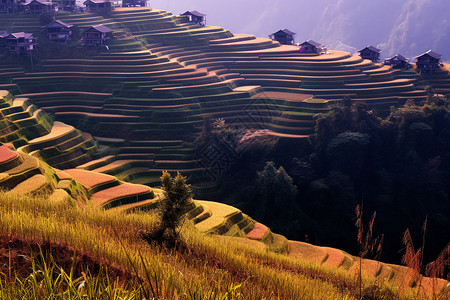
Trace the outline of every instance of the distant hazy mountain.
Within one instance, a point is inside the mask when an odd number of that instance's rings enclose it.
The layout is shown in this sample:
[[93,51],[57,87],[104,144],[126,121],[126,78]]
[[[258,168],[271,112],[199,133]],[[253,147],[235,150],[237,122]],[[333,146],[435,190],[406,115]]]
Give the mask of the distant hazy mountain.
[[197,10],[208,14],[208,24],[222,26],[236,33],[248,33],[264,37],[282,28],[287,28],[297,33],[296,40],[300,42],[309,38],[325,44],[328,48],[344,50],[354,52],[369,44],[377,46],[383,50],[382,55],[386,57],[399,53],[410,58],[426,51],[430,48],[443,55],[445,60],[450,60],[450,0],[381,0],[371,1],[349,0],[201,0],[151,0],[151,7],[168,10],[176,14],[189,10]]
[[446,59],[450,59],[450,6],[450,0],[411,0],[367,1],[341,0],[327,6],[321,15],[319,25],[313,29],[314,35],[321,38],[333,48],[340,48],[340,42],[360,48],[370,43],[382,49],[383,56],[390,56],[399,53],[409,57],[417,55],[431,48],[437,52],[443,54]]

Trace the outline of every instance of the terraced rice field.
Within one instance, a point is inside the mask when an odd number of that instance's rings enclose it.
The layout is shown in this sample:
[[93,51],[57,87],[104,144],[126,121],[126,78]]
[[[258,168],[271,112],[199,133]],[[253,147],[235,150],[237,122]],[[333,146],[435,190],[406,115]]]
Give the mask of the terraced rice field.
[[114,183],[118,180],[113,176],[104,174],[100,174],[92,171],[81,170],[77,169],[69,169],[63,171],[72,177],[74,179],[80,183],[84,187],[89,191],[102,185],[108,184],[109,185]]
[[[11,94],[0,90],[0,141],[12,145],[0,147],[0,186],[14,193],[46,193],[55,201],[64,201],[81,194],[85,196],[88,205],[127,210],[155,208],[163,195],[162,190],[148,187],[158,185],[162,170],[179,171],[195,184],[204,180],[205,169],[194,152],[192,144],[205,118],[222,118],[229,123],[239,119],[248,128],[264,129],[267,133],[283,138],[303,138],[312,132],[314,114],[328,111],[331,104],[345,97],[384,109],[408,99],[420,101],[426,99],[425,86],[431,85],[443,93],[450,91],[448,67],[430,76],[419,76],[413,71],[398,71],[340,51],[319,55],[299,55],[297,46],[284,46],[267,39],[246,35],[235,35],[219,27],[192,25],[166,11],[144,8],[122,8],[114,11],[109,18],[90,13],[76,14],[58,13],[56,18],[84,29],[94,25],[104,24],[114,29],[115,38],[110,44],[107,52],[89,50],[91,55],[43,59],[32,69],[17,62],[11,57],[2,57],[0,64],[0,88],[11,90]],[[186,213],[200,231],[239,237],[260,241],[286,251],[289,241],[271,232],[264,224],[257,223],[237,209],[223,204],[205,201],[193,201]],[[356,258],[336,249],[319,247],[299,242],[289,242],[290,256],[311,260],[320,264],[353,272],[357,269]],[[36,15],[1,16],[0,29],[38,33],[41,28]],[[367,274],[395,282],[408,271],[403,268],[364,260],[363,269]],[[71,54],[85,51],[74,41]],[[39,159],[43,160],[59,170],[46,167]],[[54,114],[57,121],[53,122],[46,112]]]
[[[162,195],[160,190],[132,184],[118,182],[113,176],[77,169],[73,169],[61,171],[45,167],[38,159],[26,154],[16,152],[12,145],[1,145],[0,150],[0,186],[7,189],[9,194],[46,194],[49,201],[71,201],[70,191],[55,187],[53,180],[61,182],[68,180],[78,181],[87,190],[100,188],[89,197],[90,204],[110,208],[115,207],[117,201],[121,201],[125,198],[135,197],[131,204],[119,205],[116,209],[136,209],[136,204],[144,205],[153,208]],[[224,204],[206,201],[192,201],[186,212],[187,217],[195,223],[196,228],[204,232],[217,233],[237,237],[246,237],[252,240],[238,239],[237,242],[244,243],[249,247],[270,248],[276,245],[278,250],[285,249],[290,257],[298,260],[304,263],[308,261],[316,264],[339,269],[349,273],[353,276],[359,272],[360,268],[359,259],[340,250],[326,247],[321,247],[301,242],[291,241],[270,232],[268,228],[260,223],[256,223],[237,209]],[[372,260],[362,259],[361,264],[361,270],[364,275],[381,280],[395,289],[403,285],[414,287],[421,293],[428,295],[438,294],[447,284],[446,280],[419,277],[420,281],[412,274],[410,269],[402,266],[387,264]],[[143,195],[147,195],[147,200],[138,199]],[[16,160],[17,164],[11,165],[11,160]],[[16,177],[14,181],[8,179]],[[117,184],[111,187],[111,183]]]
[[[76,55],[72,57],[42,59],[33,71],[4,61],[0,66],[0,84],[15,91],[17,97],[29,99],[42,110],[54,114],[56,119],[92,134],[98,142],[100,151],[95,154],[89,136],[85,136],[88,145],[76,148],[76,139],[67,142],[63,147],[68,154],[58,156],[55,151],[61,151],[58,147],[39,151],[44,160],[51,155],[58,158],[47,161],[59,168],[70,168],[81,164],[90,169],[89,161],[96,159],[96,171],[114,175],[119,179],[153,186],[158,184],[160,172],[165,169],[182,172],[194,184],[204,181],[207,170],[195,154],[192,144],[205,119],[223,118],[227,123],[239,121],[247,128],[266,129],[267,133],[282,138],[303,138],[312,132],[314,114],[329,111],[331,105],[345,97],[386,110],[391,106],[410,99],[420,101],[426,99],[425,86],[431,84],[444,90],[448,87],[448,70],[427,80],[410,71],[397,71],[339,50],[320,55],[303,55],[298,53],[298,47],[282,45],[270,40],[243,34],[234,34],[220,27],[192,25],[181,18],[163,10],[144,8],[118,8],[107,17],[89,13],[80,14],[58,13],[56,18],[84,29],[92,25],[104,24],[114,29],[115,39],[110,42],[108,51],[104,52],[82,49],[79,44],[73,42],[71,53],[90,52],[89,56]],[[22,16],[13,20],[7,15],[1,22],[22,30],[35,25],[37,16]]]
[[295,259],[304,260],[332,268],[337,268],[356,276],[361,271],[363,275],[372,278],[377,278],[394,289],[398,289],[404,286],[409,286],[417,288],[420,292],[428,295],[437,294],[449,283],[443,279],[434,279],[426,277],[418,277],[412,276],[411,270],[404,266],[388,264],[368,259],[362,259],[360,264],[359,258],[338,249],[316,246],[307,243],[295,241],[289,241],[290,251],[289,256]]
[[[155,208],[164,196],[161,190],[151,188],[147,186],[120,181],[114,176],[83,169],[68,169],[64,170],[54,169],[45,165],[39,158],[15,150],[12,144],[0,146],[0,187],[6,190],[8,194],[31,195],[47,195],[49,200],[62,202],[79,201],[80,205],[87,206],[101,207],[105,209],[136,210],[146,210]],[[233,236],[246,237],[246,233],[255,231],[254,221],[237,209],[224,204],[206,201],[197,201],[193,200],[185,212],[188,219],[192,220],[198,229],[204,232]],[[56,122],[55,130],[51,133],[52,139],[44,137],[37,139],[36,143],[31,143],[35,148],[39,145],[60,139],[73,131],[73,127]],[[264,237],[258,238],[253,234],[252,239],[262,241],[268,245],[274,241],[265,237],[273,235],[268,228],[266,227]],[[91,162],[85,165],[95,168],[102,159]],[[285,243],[285,239],[278,239]]]
[[[0,146],[0,187],[11,194],[27,194],[31,195],[46,194],[50,201],[75,201],[70,198],[76,198],[82,204],[109,209],[131,210],[140,209],[153,209],[164,196],[160,189],[154,189],[147,186],[120,181],[114,176],[83,169],[68,169],[64,170],[54,169],[45,165],[40,159],[24,153],[24,151],[16,151],[11,143]],[[233,207],[219,203],[193,200],[185,212],[187,217],[192,220],[201,231],[243,237],[254,228],[254,221],[237,209]],[[37,139],[36,143],[30,144],[36,147],[41,144],[60,139],[73,131],[73,127],[56,122],[56,128],[52,134],[52,139],[44,137]],[[85,165],[94,168],[101,161],[100,159]],[[263,239],[253,238],[262,241]]]
[[[51,200],[55,189],[54,183],[47,178],[53,176],[52,171],[46,168],[44,164],[38,159],[34,157],[15,151],[13,144],[5,145],[0,146],[0,188],[11,194],[28,195],[47,194]],[[61,191],[58,191],[59,195],[61,196]]]

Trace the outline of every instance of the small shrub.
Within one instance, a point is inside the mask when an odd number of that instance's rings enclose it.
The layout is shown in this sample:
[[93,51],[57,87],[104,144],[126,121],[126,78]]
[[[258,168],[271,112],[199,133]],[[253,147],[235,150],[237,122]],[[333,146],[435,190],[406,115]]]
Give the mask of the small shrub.
[[192,195],[190,187],[186,183],[186,178],[179,173],[173,179],[168,172],[164,171],[161,177],[162,188],[164,191],[164,197],[160,201],[158,208],[159,218],[159,224],[153,232],[144,235],[144,238],[150,241],[155,241],[158,243],[164,243],[168,246],[171,247],[175,246],[179,237],[179,229],[183,221],[183,215],[186,211],[186,207],[192,200]]

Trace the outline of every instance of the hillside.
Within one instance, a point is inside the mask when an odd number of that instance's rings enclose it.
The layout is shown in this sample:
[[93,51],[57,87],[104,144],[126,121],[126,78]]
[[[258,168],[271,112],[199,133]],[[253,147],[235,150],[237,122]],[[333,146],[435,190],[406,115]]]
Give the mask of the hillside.
[[[291,254],[288,256],[271,252],[261,242],[215,235],[205,235],[194,229],[191,224],[185,227],[182,233],[183,245],[176,250],[170,250],[149,244],[140,238],[140,234],[152,229],[157,217],[153,214],[135,212],[126,214],[117,210],[102,211],[94,209],[81,209],[69,206],[65,201],[53,198],[27,197],[2,193],[0,204],[2,215],[1,223],[0,256],[2,276],[0,290],[4,298],[45,299],[52,296],[62,300],[70,297],[84,297],[89,300],[122,295],[123,299],[139,299],[143,297],[154,299],[223,299],[260,299],[264,298],[297,299],[358,299],[359,285],[355,277],[359,268],[358,259],[336,249],[318,247],[303,243],[291,242]],[[449,294],[441,289],[448,283],[440,279],[423,278],[419,281],[415,274],[406,268],[367,260],[362,263],[363,276],[362,287],[364,295],[373,299],[428,299],[435,296],[444,300]]]
[[[114,155],[102,163],[106,173],[131,182],[155,185],[162,170],[178,170],[191,177],[190,182],[194,184],[214,176],[210,171],[214,162],[207,164],[194,151],[193,141],[206,119],[222,118],[228,123],[255,129],[267,129],[269,134],[283,138],[301,138],[313,132],[313,115],[329,110],[330,103],[349,96],[354,102],[365,102],[383,111],[407,99],[424,100],[428,96],[424,88],[434,83],[422,79],[413,71],[400,71],[376,64],[345,52],[333,51],[329,54],[317,56],[299,56],[295,47],[281,45],[270,40],[249,35],[235,35],[219,27],[192,25],[165,11],[146,8],[118,8],[107,17],[87,13],[73,15],[61,12],[55,17],[78,27],[80,31],[92,25],[104,24],[114,29],[115,39],[111,41],[107,52],[97,53],[89,48],[89,57],[85,56],[79,43],[73,43],[68,46],[43,46],[36,57],[40,60],[32,69],[15,63],[15,57],[5,56],[2,61],[2,85],[19,97],[26,97],[42,109],[55,115],[57,120],[70,124],[95,136],[101,147],[97,157]],[[0,27],[10,31],[28,30],[35,33],[40,31],[36,15],[21,15],[2,19]],[[448,70],[442,70],[437,88],[448,89]],[[125,173],[119,166],[127,165]]]
[[[23,112],[17,111],[13,114],[9,113],[15,108],[24,109],[18,104],[27,103],[21,98],[13,98],[7,91],[0,91],[3,108],[0,111],[5,131],[13,126],[18,128],[17,132],[22,132],[24,136],[34,133],[39,136],[28,141],[26,145],[20,147],[16,150],[13,145],[24,139],[8,140],[9,144],[3,144],[0,148],[0,160],[1,171],[0,186],[10,194],[33,195],[45,195],[52,199],[67,201],[71,199],[82,206],[99,207],[106,209],[114,208],[122,211],[147,210],[155,208],[162,195],[162,190],[143,185],[133,184],[119,180],[113,176],[94,171],[84,170],[85,166],[94,167],[99,161],[90,161],[80,168],[69,168],[87,154],[82,150],[95,148],[94,142],[82,138],[90,135],[82,134],[71,126],[60,122],[54,122],[48,131],[37,126],[24,126],[24,121],[31,118]],[[195,201],[186,210],[186,214],[201,232],[215,233],[233,236],[251,236],[254,228],[257,223],[237,209],[223,204],[205,201]],[[281,248],[288,246],[285,238],[273,235],[267,227],[264,234],[251,238],[257,240],[266,240],[268,245],[279,244]],[[46,157],[49,162],[54,168],[42,162]],[[6,139],[16,135],[8,134],[0,137]],[[38,124],[42,121],[40,117],[34,122]],[[15,117],[21,114],[25,115],[20,118]]]
[[[141,235],[154,228],[157,217],[154,209],[163,196],[162,190],[158,188],[162,171],[179,172],[187,176],[197,198],[222,200],[224,194],[231,197],[240,190],[238,186],[230,188],[223,194],[217,193],[221,176],[242,166],[241,176],[253,170],[242,165],[229,168],[237,161],[260,162],[258,142],[285,155],[286,162],[292,160],[291,154],[317,129],[317,114],[329,112],[344,98],[355,104],[365,104],[386,116],[393,107],[406,103],[424,103],[434,95],[450,93],[450,76],[447,64],[431,76],[418,75],[415,68],[401,72],[345,52],[332,50],[322,55],[299,55],[298,47],[281,45],[271,40],[244,34],[234,34],[220,27],[194,25],[166,11],[147,8],[119,8],[107,15],[57,12],[56,18],[76,26],[79,32],[93,25],[103,24],[113,29],[114,38],[108,42],[108,49],[85,48],[77,40],[65,45],[52,45],[43,38],[31,66],[29,58],[1,52],[0,68],[0,186],[6,191],[1,196],[1,242],[5,281],[0,281],[0,292],[9,293],[4,283],[16,280],[14,292],[27,289],[21,280],[30,274],[19,267],[23,254],[31,261],[43,244],[45,258],[70,271],[71,264],[50,249],[82,257],[75,275],[87,285],[89,274],[107,281],[99,266],[107,266],[115,286],[120,291],[123,278],[131,279],[124,292],[157,299],[215,299],[271,299],[357,299],[361,292],[356,274],[362,270],[364,294],[375,299],[391,298],[412,299],[448,296],[447,281],[419,276],[409,268],[365,259],[360,264],[358,258],[338,249],[289,240],[257,221],[233,206],[211,201],[193,200],[185,210],[188,223],[183,227],[181,248],[171,250],[145,241]],[[38,15],[20,14],[1,16],[0,29],[11,31],[28,31],[39,35],[40,25]],[[45,293],[51,293],[50,288],[55,282],[47,285]],[[284,211],[292,213],[286,200]],[[253,181],[248,179],[240,181],[242,186]],[[271,216],[277,216],[278,210],[270,211]],[[34,291],[41,290],[35,282]],[[35,260],[42,264],[42,257]]]
[[[137,257],[129,251],[138,247],[139,255],[156,257],[152,262],[146,261],[144,271],[167,260],[173,261],[172,254],[154,246],[148,250],[140,236],[154,226],[156,217],[154,213],[140,213],[135,209],[146,210],[153,208],[162,197],[161,190],[119,181],[113,176],[80,169],[59,170],[50,167],[34,156],[26,154],[23,150],[32,146],[39,151],[43,145],[52,146],[42,149],[53,149],[65,144],[64,133],[73,131],[73,127],[55,122],[49,134],[31,140],[29,144],[15,151],[11,143],[0,146],[1,187],[8,191],[0,195],[0,208],[2,212],[0,238],[2,257],[8,269],[0,269],[7,276],[2,286],[10,280],[25,279],[29,274],[19,257],[31,257],[40,252],[46,259],[51,276],[54,268],[65,268],[66,272],[76,272],[75,276],[81,276],[80,270],[90,270],[94,280],[103,280],[101,268],[108,268],[109,275],[120,279],[129,278],[128,289],[133,293],[137,293],[135,284],[139,282],[132,273],[136,262],[124,260],[123,254]],[[305,297],[310,299],[323,298],[324,292],[336,299],[344,294],[355,295],[359,286],[352,279],[359,270],[358,258],[336,249],[320,247],[305,243],[288,241],[283,237],[273,233],[265,226],[252,220],[235,208],[219,203],[204,201],[195,201],[186,209],[186,215],[191,221],[185,228],[183,236],[187,249],[179,250],[177,268],[182,277],[198,272],[209,273],[219,266],[227,275],[222,280],[234,282],[240,293],[252,298],[259,297],[267,287],[268,278],[300,282],[295,289],[289,288],[288,281],[283,284],[278,283],[267,291],[282,298]],[[407,297],[440,294],[446,284],[445,280],[418,277],[407,268],[368,260],[364,260],[361,269],[365,277],[364,284],[376,289],[376,293],[386,294],[399,293]],[[230,284],[214,285],[200,289],[190,286],[198,280],[194,275],[187,286],[173,278],[168,283],[165,278],[174,271],[166,267],[155,271],[150,282],[157,286],[156,299],[174,299],[179,297],[180,289],[195,293],[225,293]],[[4,92],[2,114],[15,106],[17,99],[7,106],[12,96]],[[192,264],[204,258],[217,262],[209,266],[198,266],[196,271],[192,270]],[[19,290],[0,288],[5,297],[12,297],[12,293],[20,293],[26,287],[19,285]],[[52,282],[43,295],[54,293],[56,288],[63,288],[64,284]],[[264,277],[247,286],[252,275],[247,274],[250,270]],[[69,263],[71,255],[77,258],[77,271],[71,270],[75,266]],[[242,250],[246,265],[236,261]],[[321,290],[307,288],[313,281]],[[217,236],[203,233],[213,233],[225,235],[223,241]],[[387,281],[383,285],[375,284],[373,280]],[[38,297],[28,290],[27,297],[34,298]],[[261,285],[255,295],[254,284]],[[41,269],[46,262],[41,261],[37,267]],[[366,293],[374,293],[368,286]],[[90,239],[94,231],[96,239]],[[17,278],[11,277],[12,270]],[[98,210],[100,206],[108,211]],[[186,266],[181,261],[190,262]],[[6,114],[5,121],[11,116]],[[217,243],[222,245],[219,250]]]

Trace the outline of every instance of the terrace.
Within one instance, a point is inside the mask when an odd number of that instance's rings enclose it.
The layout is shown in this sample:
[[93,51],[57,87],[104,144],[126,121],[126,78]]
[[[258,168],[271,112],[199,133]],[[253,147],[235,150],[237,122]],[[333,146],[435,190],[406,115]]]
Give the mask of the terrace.
[[[165,11],[146,8],[117,8],[106,18],[91,14],[81,14],[76,18],[66,12],[60,15],[61,21],[84,27],[94,24],[106,24],[118,32],[116,39],[108,41],[109,52],[95,55],[84,59],[47,59],[42,62],[39,72],[24,73],[16,69],[10,71],[17,74],[12,81],[28,97],[43,109],[55,113],[58,119],[88,130],[96,136],[107,137],[116,136],[122,141],[115,143],[100,141],[101,149],[112,152],[101,154],[108,158],[98,163],[98,168],[126,160],[136,162],[114,171],[120,179],[156,185],[161,169],[181,170],[185,175],[194,175],[190,180],[198,180],[204,170],[196,166],[196,158],[191,146],[187,146],[201,126],[204,118],[223,118],[228,122],[238,119],[251,128],[265,128],[268,134],[288,138],[301,138],[312,132],[313,114],[327,111],[331,102],[350,96],[354,101],[365,102],[383,109],[411,97],[419,101],[426,98],[426,93],[418,87],[417,76],[394,70],[388,66],[383,67],[346,52],[330,51],[322,55],[299,54],[299,46],[279,44],[268,39],[260,39],[250,35],[234,35],[219,27],[192,25]],[[165,145],[158,147],[144,145],[158,140],[180,140],[176,147]],[[12,78],[5,67],[5,78]],[[258,120],[248,115],[258,113]],[[84,150],[79,149],[73,152],[81,154]]]

